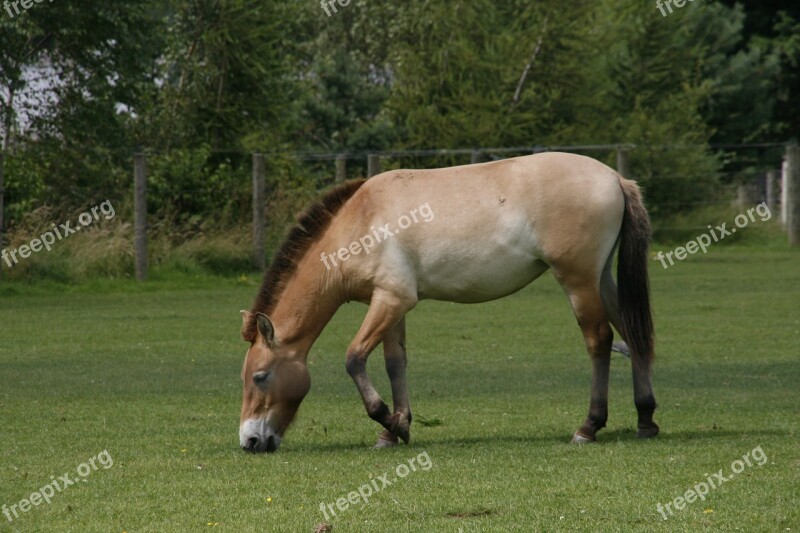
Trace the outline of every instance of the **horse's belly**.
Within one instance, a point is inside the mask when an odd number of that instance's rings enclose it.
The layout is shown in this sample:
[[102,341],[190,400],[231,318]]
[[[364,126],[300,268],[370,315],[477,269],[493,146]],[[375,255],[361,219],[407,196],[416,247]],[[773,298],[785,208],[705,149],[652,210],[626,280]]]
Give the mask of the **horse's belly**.
[[495,250],[487,253],[459,254],[446,255],[423,266],[417,273],[418,298],[423,299],[432,299],[466,303],[484,302],[502,297],[520,290],[548,269],[547,265],[532,254],[521,250],[507,250]]

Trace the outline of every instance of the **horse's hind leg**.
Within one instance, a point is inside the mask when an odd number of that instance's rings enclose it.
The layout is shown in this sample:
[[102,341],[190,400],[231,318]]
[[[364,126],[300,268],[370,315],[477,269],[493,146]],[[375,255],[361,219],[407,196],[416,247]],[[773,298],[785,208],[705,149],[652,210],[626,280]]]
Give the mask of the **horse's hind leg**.
[[383,346],[386,370],[391,383],[394,413],[392,416],[391,429],[386,429],[379,437],[376,447],[383,447],[395,445],[400,437],[405,442],[409,442],[410,434],[410,426],[412,418],[406,379],[406,372],[407,360],[405,342],[405,317],[383,335]]
[[586,347],[592,363],[592,376],[589,412],[586,420],[574,435],[572,441],[576,443],[595,442],[597,432],[605,426],[608,415],[608,390],[611,346],[613,335],[609,321],[599,290],[599,283],[585,282],[575,285],[566,284],[560,279],[567,294],[584,337]]
[[[634,402],[636,406],[638,415],[638,423],[637,438],[650,438],[656,436],[659,431],[659,426],[652,420],[655,406],[650,370],[643,362],[641,357],[631,356],[627,346],[624,347],[632,361],[632,372],[634,388]],[[622,328],[619,310],[617,287],[611,274],[610,261],[602,273],[600,286],[602,299],[610,321],[624,339],[625,334]]]

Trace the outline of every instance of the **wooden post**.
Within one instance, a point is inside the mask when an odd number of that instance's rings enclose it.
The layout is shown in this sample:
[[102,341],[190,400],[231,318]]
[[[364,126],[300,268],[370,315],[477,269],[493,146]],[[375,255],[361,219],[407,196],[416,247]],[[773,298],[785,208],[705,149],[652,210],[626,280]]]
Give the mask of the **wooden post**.
[[617,146],[617,172],[623,177],[627,179],[633,179],[630,173],[630,167],[629,152],[628,148],[623,146]]
[[266,267],[265,249],[265,163],[263,154],[253,154],[252,166],[253,190],[253,254],[254,264],[260,271],[264,271]]
[[785,156],[782,163],[781,180],[781,198],[780,223],[785,229],[787,225],[787,211],[788,199],[787,195],[788,189],[788,162]]
[[368,154],[368,177],[372,177],[380,173],[381,173],[380,164],[380,156],[375,154]]
[[478,150],[472,150],[471,155],[471,164],[476,164],[481,162],[482,160],[482,152]]
[[766,201],[768,208],[771,213],[776,213],[777,205],[778,184],[779,172],[774,170],[767,173],[766,188]]
[[147,173],[146,168],[146,159],[143,153],[139,153],[134,155],[134,202],[135,218],[134,225],[135,235],[134,239],[135,255],[135,273],[137,282],[147,280],[148,260],[147,223],[146,188]]
[[737,197],[736,204],[739,210],[746,210],[750,203],[749,198],[749,191],[747,185],[740,184],[737,188]]
[[336,183],[340,183],[346,181],[347,177],[347,173],[346,168],[347,158],[346,154],[337,154],[335,162],[336,166],[336,175],[335,179]]
[[787,226],[790,246],[800,246],[800,146],[796,143],[787,147],[787,165],[788,169],[786,182],[787,194]]

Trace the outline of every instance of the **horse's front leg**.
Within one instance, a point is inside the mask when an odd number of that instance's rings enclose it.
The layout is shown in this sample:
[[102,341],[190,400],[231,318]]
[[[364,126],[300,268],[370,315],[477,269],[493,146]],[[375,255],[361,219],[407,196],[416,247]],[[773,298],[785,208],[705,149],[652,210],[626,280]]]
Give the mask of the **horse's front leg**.
[[[402,411],[402,406],[407,404],[407,393],[403,401],[403,393],[399,394],[395,391],[395,379],[392,379],[393,392],[395,396],[395,411],[400,406],[400,416],[393,415],[372,384],[366,370],[367,359],[376,346],[386,338],[390,339],[389,349],[393,356],[398,352],[392,345],[397,337],[397,327],[408,310],[414,306],[416,301],[409,298],[403,298],[389,293],[375,291],[366,317],[358,333],[348,349],[346,367],[361,396],[368,414],[371,418],[379,423],[392,435],[396,435],[408,442],[408,425],[400,422],[405,420],[404,413],[408,412],[410,421],[410,410]],[[387,370],[392,366],[395,370],[396,357],[392,357],[392,365],[387,358]],[[405,367],[405,354],[403,349],[403,368]],[[390,436],[386,441],[391,444]],[[396,390],[405,390],[404,386]],[[396,377],[401,372],[395,372]],[[405,373],[403,369],[403,383]]]
[[391,383],[393,400],[393,407],[394,413],[391,420],[391,428],[384,431],[379,437],[376,447],[384,447],[396,445],[399,438],[408,444],[410,437],[410,426],[412,419],[406,379],[406,372],[407,360],[405,344],[405,318],[402,318],[398,323],[387,331],[383,338],[383,346],[386,370]]

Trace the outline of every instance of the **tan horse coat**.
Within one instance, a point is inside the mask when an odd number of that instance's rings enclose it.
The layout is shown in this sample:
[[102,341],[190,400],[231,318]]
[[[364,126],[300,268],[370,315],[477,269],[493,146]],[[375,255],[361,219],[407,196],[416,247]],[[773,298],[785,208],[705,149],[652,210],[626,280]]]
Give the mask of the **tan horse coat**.
[[[608,372],[613,323],[631,345],[640,437],[654,436],[659,430],[651,418],[655,405],[649,378],[653,338],[646,270],[649,223],[636,185],[596,160],[571,154],[547,153],[496,162],[433,170],[397,170],[384,173],[364,183],[350,183],[333,191],[303,215],[276,256],[252,311],[244,313],[243,337],[252,344],[243,366],[244,392],[239,443],[249,451],[275,451],[309,386],[305,359],[312,344],[341,304],[352,299],[370,304],[366,318],[347,352],[347,368],[361,395],[369,415],[385,427],[379,446],[408,440],[411,417],[405,375],[405,314],[424,298],[476,304],[502,297],[521,289],[550,268],[568,296],[584,336],[594,366],[589,416],[573,438],[577,442],[591,441],[607,419]],[[382,342],[392,388],[394,410],[383,402],[366,374],[366,357]],[[611,274],[614,248],[620,241],[619,291]]]

